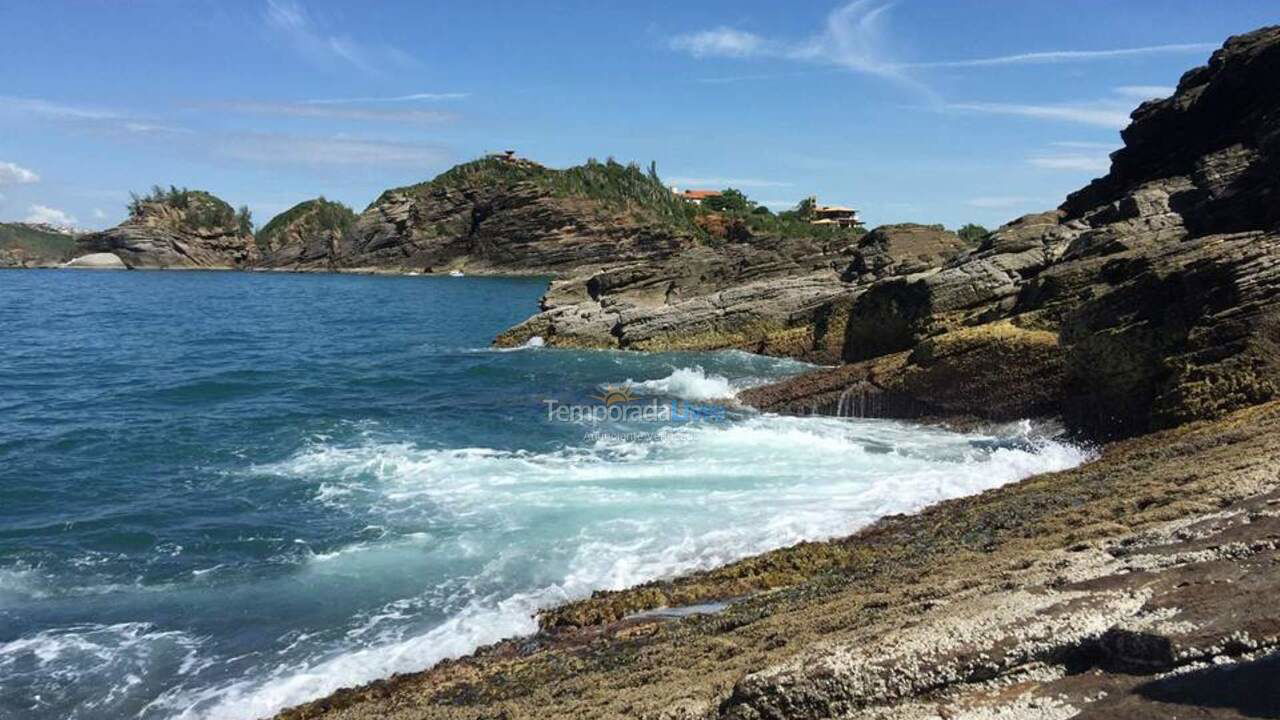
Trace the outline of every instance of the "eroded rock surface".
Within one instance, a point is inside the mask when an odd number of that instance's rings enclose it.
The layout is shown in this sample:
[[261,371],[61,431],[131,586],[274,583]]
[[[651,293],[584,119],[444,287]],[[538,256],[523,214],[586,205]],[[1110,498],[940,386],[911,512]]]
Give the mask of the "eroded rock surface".
[[80,253],[113,253],[129,268],[195,268],[220,269],[252,267],[259,259],[260,255],[252,235],[241,228],[231,207],[219,198],[202,191],[183,191],[181,205],[158,200],[141,202],[127,220],[119,226],[103,231],[79,236],[76,247]]

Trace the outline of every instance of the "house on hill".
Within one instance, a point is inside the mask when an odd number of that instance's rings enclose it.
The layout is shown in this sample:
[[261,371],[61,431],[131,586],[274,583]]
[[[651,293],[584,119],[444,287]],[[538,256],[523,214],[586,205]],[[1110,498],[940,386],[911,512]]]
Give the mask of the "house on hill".
[[834,225],[842,227],[850,227],[862,224],[857,212],[854,208],[835,205],[819,205],[815,201],[810,222],[815,225]]
[[674,187],[670,188],[672,192],[683,199],[696,205],[701,205],[704,200],[722,195],[722,191],[718,190],[709,190],[705,189],[693,190],[692,189],[681,191]]

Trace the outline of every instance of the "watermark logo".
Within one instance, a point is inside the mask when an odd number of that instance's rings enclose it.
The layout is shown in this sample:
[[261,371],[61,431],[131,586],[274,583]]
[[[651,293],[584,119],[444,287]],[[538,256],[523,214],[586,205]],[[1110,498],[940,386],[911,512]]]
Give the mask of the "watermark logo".
[[652,422],[656,423],[719,422],[727,419],[727,411],[723,405],[694,403],[678,399],[640,398],[634,395],[634,388],[626,385],[609,385],[589,397],[597,403],[584,405],[562,403],[556,400],[544,400],[548,420],[562,422]]
[[597,400],[606,407],[618,404],[627,404],[632,402],[636,399],[630,387],[625,386],[605,386],[601,395],[591,397]]

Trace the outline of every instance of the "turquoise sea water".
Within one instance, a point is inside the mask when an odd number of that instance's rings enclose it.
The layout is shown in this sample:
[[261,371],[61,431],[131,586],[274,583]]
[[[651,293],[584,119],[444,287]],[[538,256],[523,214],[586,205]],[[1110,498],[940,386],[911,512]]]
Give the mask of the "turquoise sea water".
[[544,281],[524,279],[160,272],[13,271],[0,273],[0,718],[251,718],[392,672],[414,670],[504,637],[533,631],[536,608],[808,539],[844,534],[877,518],[1082,462],[1084,452],[1033,438],[1019,425],[997,435],[965,435],[883,421],[763,416],[739,410],[694,421],[561,421],[548,415],[546,401],[590,405],[609,388],[625,387],[637,402],[696,404],[805,369],[800,363],[735,353],[659,354],[487,348],[492,335],[535,311]]

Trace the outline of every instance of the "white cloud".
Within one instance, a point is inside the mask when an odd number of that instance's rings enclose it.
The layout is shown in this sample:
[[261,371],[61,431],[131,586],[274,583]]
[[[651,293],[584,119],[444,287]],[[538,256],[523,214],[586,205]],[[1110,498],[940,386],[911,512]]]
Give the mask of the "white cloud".
[[978,67],[1025,64],[1067,63],[1119,59],[1164,54],[1202,53],[1214,50],[1219,46],[1212,43],[1189,43],[1100,50],[1066,50],[1024,53],[984,58],[909,63],[907,67],[920,68],[959,67]]
[[76,219],[61,210],[42,205],[37,204],[29,207],[29,213],[24,222],[47,224],[60,227],[71,227],[75,225]]
[[726,27],[713,29],[677,36],[670,41],[671,48],[687,52],[695,57],[721,57],[744,58],[759,54],[767,48],[763,38],[755,34]]
[[832,65],[850,70],[889,78],[929,94],[928,89],[903,74],[902,66],[890,61],[888,53],[887,19],[892,4],[873,0],[857,0],[831,11],[819,32],[804,40],[773,40],[748,32],[725,27],[677,36],[671,40],[670,47],[700,58],[711,57],[746,58],[755,57],[770,57],[824,65]]
[[0,185],[13,184],[30,184],[40,181],[39,175],[28,169],[11,162],[0,162]]
[[[767,57],[838,66],[854,71],[888,78],[931,95],[931,90],[907,73],[915,69],[979,67],[1032,64],[1092,62],[1166,54],[1207,52],[1217,47],[1210,43],[1192,43],[1095,50],[1070,49],[1019,53],[992,57],[918,62],[901,62],[894,59],[894,43],[888,28],[889,14],[895,3],[882,0],[856,0],[837,8],[828,14],[822,27],[809,39],[776,39],[726,26],[676,36],[669,41],[670,48],[701,58],[714,57],[737,58]],[[756,79],[766,76],[749,76]]]
[[281,35],[296,51],[316,64],[348,64],[370,74],[376,74],[385,66],[411,67],[418,64],[412,56],[400,49],[384,45],[362,44],[346,36],[327,33],[305,8],[293,0],[267,0],[264,16],[267,25]]
[[1027,158],[1027,162],[1033,166],[1046,169],[1080,171],[1107,171],[1110,167],[1110,158],[1088,155],[1064,155],[1039,156]]
[[401,102],[422,101],[440,101],[465,99],[470,97],[472,93],[458,92],[447,92],[445,93],[416,93],[405,95],[385,97],[369,97],[326,99],[315,99],[304,101],[309,104],[340,104]]
[[102,209],[98,208],[93,208],[93,217],[96,219],[101,220],[106,218],[106,213]]
[[217,107],[237,112],[298,117],[400,122],[414,124],[437,123],[456,119],[454,114],[432,110],[409,108],[364,108],[314,102],[273,102],[235,101],[237,102],[218,103]]
[[1007,115],[1083,124],[1122,130],[1129,122],[1129,113],[1127,106],[1123,107],[1112,104],[1065,104],[1057,105],[979,102],[949,103],[944,108],[955,111],[1002,115]]
[[737,187],[760,188],[773,187],[771,188],[791,187],[793,183],[747,178],[697,177],[676,176],[665,178],[668,183],[685,186]]
[[1003,209],[1028,205],[1041,202],[1039,199],[1019,196],[985,196],[983,197],[977,197],[967,200],[966,204],[971,207],[987,209]]
[[237,159],[256,162],[318,166],[420,167],[443,164],[449,160],[448,152],[438,147],[374,140],[365,140],[346,137],[312,137],[259,133],[226,136],[217,141],[216,150],[223,155]]
[[1119,95],[1141,101],[1156,99],[1162,99],[1171,96],[1176,91],[1175,87],[1152,85],[1129,85],[1114,88],[1114,92]]

